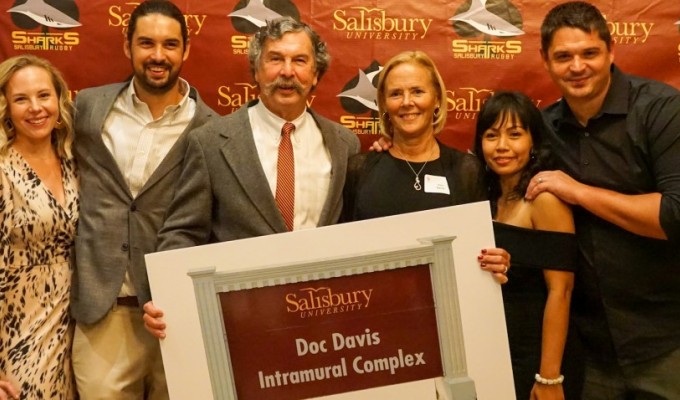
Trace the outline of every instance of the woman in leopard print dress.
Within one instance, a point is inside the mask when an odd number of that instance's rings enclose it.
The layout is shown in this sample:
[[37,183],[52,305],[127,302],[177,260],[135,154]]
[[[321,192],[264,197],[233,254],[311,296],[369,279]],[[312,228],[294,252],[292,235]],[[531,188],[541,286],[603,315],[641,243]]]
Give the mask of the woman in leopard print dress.
[[72,108],[64,80],[48,62],[35,56],[25,55],[8,59],[0,65],[0,341],[0,398],[72,400],[75,395],[70,355],[73,327],[68,311],[71,279],[70,258],[78,214],[77,179],[71,153],[73,134]]

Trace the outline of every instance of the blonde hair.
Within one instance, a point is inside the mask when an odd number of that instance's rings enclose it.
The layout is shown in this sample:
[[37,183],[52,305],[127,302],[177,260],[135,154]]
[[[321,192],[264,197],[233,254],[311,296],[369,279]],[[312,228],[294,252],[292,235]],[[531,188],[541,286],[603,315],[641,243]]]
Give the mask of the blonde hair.
[[73,105],[69,97],[67,85],[61,74],[49,61],[31,54],[26,54],[7,59],[0,64],[0,156],[4,156],[16,137],[15,127],[12,127],[9,112],[9,105],[6,95],[7,84],[17,71],[30,66],[38,67],[47,71],[50,76],[57,95],[59,110],[58,124],[52,132],[52,142],[59,157],[67,159],[72,159],[72,146],[74,138],[74,115]]
[[406,63],[411,63],[420,65],[426,68],[430,74],[431,80],[439,100],[438,107],[439,111],[435,116],[433,120],[433,125],[434,133],[437,134],[442,130],[446,122],[447,114],[447,101],[445,84],[433,61],[425,52],[419,51],[405,51],[391,58],[385,65],[379,76],[377,91],[377,98],[379,110],[380,125],[381,133],[386,136],[393,137],[392,124],[385,110],[385,91],[386,79],[390,72],[397,66]]

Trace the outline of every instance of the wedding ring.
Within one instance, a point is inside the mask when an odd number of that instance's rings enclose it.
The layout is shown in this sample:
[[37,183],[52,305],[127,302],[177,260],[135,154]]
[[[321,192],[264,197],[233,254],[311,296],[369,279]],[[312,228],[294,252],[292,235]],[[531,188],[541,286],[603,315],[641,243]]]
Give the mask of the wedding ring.
[[509,268],[507,267],[509,266],[505,266],[504,269],[505,270],[501,273],[505,275],[506,274],[507,274]]

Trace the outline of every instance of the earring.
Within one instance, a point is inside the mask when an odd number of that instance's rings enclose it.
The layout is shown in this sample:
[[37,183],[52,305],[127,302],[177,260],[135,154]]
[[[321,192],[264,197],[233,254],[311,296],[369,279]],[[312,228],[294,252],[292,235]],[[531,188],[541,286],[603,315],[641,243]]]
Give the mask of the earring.
[[61,129],[62,127],[62,122],[60,118],[56,121],[55,128],[57,129]]
[[433,114],[436,119],[439,116],[440,108],[441,107],[436,107]]
[[14,130],[14,126],[11,120],[12,119],[7,118],[5,121],[5,127],[8,132],[12,132]]
[[386,113],[388,112],[383,112],[382,117],[384,119],[387,121],[391,120],[390,119],[389,114]]
[[531,160],[535,160],[536,156],[536,154],[533,148],[531,148],[530,151],[530,158]]

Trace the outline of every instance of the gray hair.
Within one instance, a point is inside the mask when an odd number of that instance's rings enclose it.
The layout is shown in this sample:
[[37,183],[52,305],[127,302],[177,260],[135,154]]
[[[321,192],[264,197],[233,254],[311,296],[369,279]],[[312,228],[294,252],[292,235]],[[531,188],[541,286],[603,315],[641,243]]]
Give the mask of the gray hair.
[[278,40],[282,38],[284,34],[289,33],[305,32],[311,41],[314,53],[315,67],[319,81],[329,66],[331,57],[327,50],[326,43],[322,41],[319,35],[307,24],[303,22],[297,21],[291,17],[285,16],[269,21],[252,36],[249,42],[249,64],[251,73],[253,77],[260,62],[262,52],[265,42],[269,39],[274,40]]

